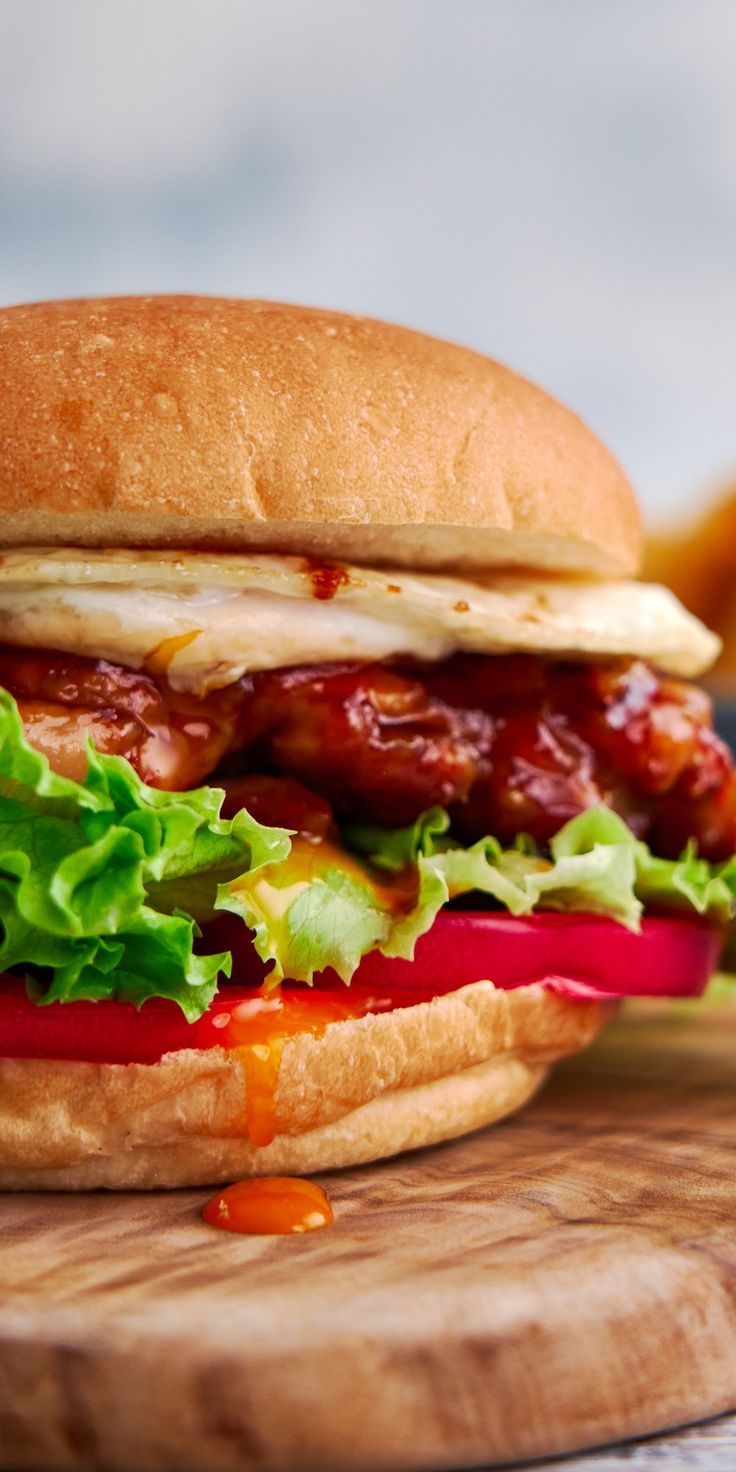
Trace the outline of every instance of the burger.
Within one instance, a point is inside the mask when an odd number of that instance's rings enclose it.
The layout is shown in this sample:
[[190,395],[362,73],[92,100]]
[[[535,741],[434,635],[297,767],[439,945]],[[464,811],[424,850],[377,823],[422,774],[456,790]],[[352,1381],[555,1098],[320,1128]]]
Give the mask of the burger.
[[530,1099],[552,1061],[589,1043],[625,995],[697,995],[715,965],[736,894],[736,775],[695,678],[715,659],[719,642],[664,589],[635,582],[641,522],[624,472],[578,418],[524,379],[478,354],[370,319],[276,304],[188,296],[49,302],[0,312],[0,1187],[163,1187],[225,1182],[241,1176],[342,1167],[450,1138],[497,1120]]

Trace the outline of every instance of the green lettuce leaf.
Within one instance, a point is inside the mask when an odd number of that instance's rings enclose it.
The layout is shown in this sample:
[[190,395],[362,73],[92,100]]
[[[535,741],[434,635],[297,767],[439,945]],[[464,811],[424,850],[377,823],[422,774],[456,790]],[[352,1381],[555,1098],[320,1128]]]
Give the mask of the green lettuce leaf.
[[[637,929],[644,908],[692,910],[723,925],[731,918],[736,890],[736,858],[716,867],[697,857],[691,846],[678,861],[654,857],[647,845],[634,837],[621,818],[603,805],[586,810],[563,826],[551,841],[551,861],[538,857],[529,841],[521,837],[514,848],[506,851],[489,838],[467,850],[459,849],[448,840],[449,819],[442,809],[432,809],[406,829],[390,831],[354,825],[346,834],[352,847],[365,856],[373,866],[392,869],[430,859],[441,867],[457,863],[462,874],[462,855],[472,856],[481,850],[507,881],[514,883],[528,904],[497,891],[494,896],[515,914],[535,908],[594,912],[611,916],[632,929]],[[459,894],[471,887],[460,880]],[[489,886],[478,885],[484,893],[495,893]]]
[[261,958],[273,966],[269,977],[274,983],[284,977],[311,982],[316,972],[331,967],[348,982],[364,954],[377,947],[385,956],[412,958],[417,939],[430,929],[440,909],[450,901],[474,893],[518,916],[544,909],[598,913],[637,931],[644,908],[692,910],[722,925],[732,917],[736,892],[736,859],[719,867],[709,865],[689,850],[677,861],[657,859],[614,813],[602,806],[588,810],[566,824],[552,840],[550,859],[538,855],[523,836],[514,848],[504,850],[494,838],[485,838],[466,849],[449,839],[450,819],[442,809],[432,809],[406,828],[390,831],[373,825],[350,825],[342,834],[350,851],[341,865],[331,852],[320,862],[318,851],[307,878],[296,879],[290,860],[221,886],[216,906],[238,913],[255,932],[255,945]]
[[315,972],[331,967],[348,983],[363,956],[375,947],[385,951],[392,929],[392,912],[382,899],[368,870],[361,872],[346,853],[344,865],[329,855],[323,861],[317,849],[309,878],[293,877],[293,865],[276,863],[220,886],[216,908],[236,913],[253,932],[253,944],[262,961],[271,965],[268,980],[273,986],[286,977],[311,983]]
[[228,952],[204,957],[193,953],[199,920],[211,916],[220,883],[267,863],[284,861],[291,844],[284,830],[264,828],[243,811],[233,820],[219,819],[223,793],[211,787],[185,793],[166,793],[146,786],[124,758],[101,756],[90,747],[87,775],[80,784],[57,775],[26,740],[15,701],[0,690],[0,970],[15,970],[30,976],[37,1001],[118,998],[139,1004],[153,995],[175,999],[191,1021],[203,1013],[215,993],[218,975],[230,972]]
[[[631,928],[637,928],[643,909],[692,910],[718,924],[727,924],[733,915],[733,904],[736,891],[736,861],[716,867],[697,857],[691,845],[678,860],[661,859],[652,854],[647,845],[634,837],[619,816],[603,806],[585,811],[563,827],[550,843],[556,871],[562,873],[563,862],[570,867],[576,861],[585,880],[585,906],[577,903],[558,905],[555,894],[547,891],[545,902],[548,907],[578,909],[587,907],[621,920]],[[608,881],[599,884],[597,897],[593,892],[594,882],[587,870],[596,862],[603,864],[602,854],[610,857],[612,868]],[[630,887],[622,882],[626,868],[632,874]]]

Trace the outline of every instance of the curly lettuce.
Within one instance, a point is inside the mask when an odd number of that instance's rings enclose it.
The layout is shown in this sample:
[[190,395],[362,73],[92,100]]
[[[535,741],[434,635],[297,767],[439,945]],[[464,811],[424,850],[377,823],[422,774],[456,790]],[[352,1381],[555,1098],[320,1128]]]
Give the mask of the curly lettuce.
[[230,954],[197,955],[194,949],[200,921],[212,914],[219,885],[238,874],[287,858],[291,842],[283,830],[264,828],[243,811],[230,821],[219,818],[224,793],[210,788],[171,794],[147,787],[124,758],[101,756],[90,747],[87,775],[80,784],[55,774],[26,740],[15,701],[0,690],[0,971],[13,970],[30,977],[34,998],[40,1002],[116,998],[139,1004],[152,996],[176,1000],[189,1020],[195,1020],[210,1004],[220,976],[230,973]]
[[[417,939],[429,930],[444,904],[473,894],[518,916],[545,909],[601,914],[637,931],[644,908],[693,911],[722,926],[731,919],[736,891],[736,861],[715,868],[688,851],[677,862],[656,858],[613,812],[602,806],[587,811],[566,824],[552,840],[550,858],[538,855],[528,840],[506,850],[491,836],[464,848],[449,836],[450,819],[442,809],[432,809],[408,827],[392,831],[369,825],[351,825],[342,835],[352,854],[342,862],[329,847],[322,861],[316,855],[309,878],[293,883],[288,862],[222,886],[216,904],[241,916],[254,932],[254,944],[263,961],[271,964],[271,980],[287,977],[311,983],[316,972],[330,967],[348,982],[365,953],[377,947],[385,956],[411,959]],[[381,880],[404,877],[405,889],[387,889]]]

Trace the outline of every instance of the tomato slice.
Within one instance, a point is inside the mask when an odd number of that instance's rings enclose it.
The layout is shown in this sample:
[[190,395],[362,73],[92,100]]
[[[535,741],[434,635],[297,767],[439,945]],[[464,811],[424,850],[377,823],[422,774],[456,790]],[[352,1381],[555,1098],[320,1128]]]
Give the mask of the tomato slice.
[[215,999],[205,1015],[193,1024],[187,1022],[177,1004],[162,998],[148,999],[138,1011],[132,1004],[117,1001],[54,1003],[40,1007],[28,999],[23,982],[16,977],[0,977],[0,1057],[27,1057],[122,1063],[157,1063],[165,1053],[194,1048],[231,1047],[262,1040],[270,1034],[288,1035],[295,1031],[321,1032],[328,1023],[374,1010],[387,1010],[392,1004],[357,990],[354,994],[340,983],[340,992],[295,985],[274,995],[254,987],[227,986]]
[[543,913],[523,918],[500,913],[445,911],[438,916],[431,930],[417,940],[413,962],[383,958],[377,951],[366,955],[354,978],[362,986],[414,987],[419,973],[423,985],[444,992],[480,979],[491,979],[497,987],[507,988],[543,981],[576,996],[684,996],[701,994],[717,964],[723,941],[723,932],[697,917],[644,917],[639,934],[606,917],[579,913]]
[[[505,990],[538,982],[573,998],[644,996],[699,996],[717,965],[723,933],[697,918],[645,917],[638,935],[606,918],[582,914],[544,914],[522,919],[499,913],[446,911],[439,915],[432,929],[417,942],[414,962],[385,958],[375,951],[364,958],[348,990],[333,973],[323,972],[311,990],[297,983],[283,986],[278,1006],[295,1013],[288,1030],[312,1030],[312,1014],[317,1025],[416,1004],[485,978]],[[194,1024],[187,1023],[176,1003],[151,998],[139,1009],[118,1001],[55,1003],[40,1008],[28,1000],[23,983],[15,977],[0,978],[0,1056],[153,1063],[172,1050],[232,1045],[243,1040],[243,1010],[254,1017],[275,1003],[258,988],[262,975],[253,975],[253,952],[242,931],[247,952],[246,983],[224,985],[206,1015]]]

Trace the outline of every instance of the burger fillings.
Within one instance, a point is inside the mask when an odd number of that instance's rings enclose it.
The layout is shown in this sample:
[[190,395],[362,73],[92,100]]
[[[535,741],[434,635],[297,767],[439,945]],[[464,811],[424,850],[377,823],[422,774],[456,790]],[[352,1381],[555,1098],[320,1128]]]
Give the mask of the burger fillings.
[[[227,1179],[236,1173],[341,1165],[462,1132],[523,1103],[551,1059],[584,1043],[606,1020],[612,995],[702,989],[736,890],[736,782],[729,753],[713,732],[707,698],[686,679],[709,665],[718,643],[663,590],[622,580],[628,554],[616,541],[631,511],[627,483],[577,420],[497,364],[377,323],[261,304],[146,299],[12,309],[1,316],[0,355],[10,387],[0,460],[6,550],[0,564],[1,961],[7,976],[0,990],[0,1182],[7,1185],[156,1185]],[[381,476],[442,482],[446,407],[472,421],[480,395],[495,454],[465,482],[457,455],[447,535],[462,575],[442,571],[438,507],[412,500],[387,524]],[[260,446],[272,508],[254,507],[213,454],[211,522],[192,504],[207,481],[206,452],[224,412],[247,422],[238,476]],[[322,502],[307,498],[292,451],[303,405],[324,406],[325,382],[344,400],[323,411],[317,470],[327,485]],[[380,397],[397,422],[381,454],[353,444],[355,424]],[[177,467],[156,382],[177,378]],[[499,509],[492,476],[503,469],[520,494]],[[378,566],[329,554],[360,551],[361,533]],[[150,498],[142,497],[131,464],[148,466]],[[578,474],[595,479],[571,498]]]

